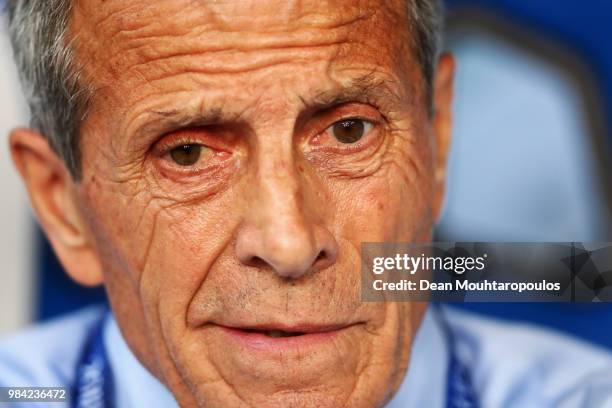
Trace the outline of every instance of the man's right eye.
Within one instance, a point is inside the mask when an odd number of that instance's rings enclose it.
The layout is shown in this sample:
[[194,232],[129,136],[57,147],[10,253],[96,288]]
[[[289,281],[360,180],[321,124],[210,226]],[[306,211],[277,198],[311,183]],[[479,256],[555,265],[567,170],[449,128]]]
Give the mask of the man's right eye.
[[174,148],[169,152],[172,159],[175,163],[181,166],[191,166],[197,163],[200,158],[202,154],[202,150],[203,146],[199,144],[184,144]]
[[344,144],[352,144],[358,142],[372,127],[371,123],[361,119],[347,119],[336,122],[332,125],[330,129],[335,139]]

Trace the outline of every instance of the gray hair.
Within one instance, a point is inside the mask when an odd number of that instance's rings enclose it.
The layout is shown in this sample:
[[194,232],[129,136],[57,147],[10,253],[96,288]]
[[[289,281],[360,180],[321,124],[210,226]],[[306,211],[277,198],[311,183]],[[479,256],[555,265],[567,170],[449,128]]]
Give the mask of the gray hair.
[[[64,161],[72,176],[78,180],[81,173],[79,138],[80,126],[87,112],[87,104],[94,90],[81,78],[81,72],[74,57],[74,49],[71,45],[77,39],[68,37],[68,30],[71,16],[73,0],[8,0],[9,29],[15,58],[31,116],[31,126],[46,137],[52,147]],[[406,0],[408,4],[410,29],[414,36],[413,49],[421,65],[428,100],[431,106],[432,82],[439,48],[443,20],[440,0]]]
[[80,71],[75,65],[74,52],[67,35],[72,9],[72,0],[8,0],[9,29],[15,58],[26,99],[30,108],[31,126],[45,136],[52,147],[64,161],[73,176],[78,179],[80,172],[79,128],[86,110],[88,100],[91,90],[80,81]]

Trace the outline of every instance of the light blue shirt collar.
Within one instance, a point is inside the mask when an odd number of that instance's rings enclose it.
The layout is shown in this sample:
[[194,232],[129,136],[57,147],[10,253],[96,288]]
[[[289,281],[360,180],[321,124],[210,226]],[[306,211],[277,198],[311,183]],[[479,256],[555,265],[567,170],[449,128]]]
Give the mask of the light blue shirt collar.
[[[408,372],[399,390],[386,408],[400,408],[417,407],[440,408],[445,406],[448,361],[449,356],[444,334],[434,310],[429,308],[415,339]],[[123,407],[143,406],[168,407],[177,407],[175,400],[167,388],[144,368],[127,346],[113,317],[106,321],[104,331],[104,342],[114,380],[116,406]]]
[[146,369],[137,359],[128,347],[121,334],[114,317],[106,319],[104,330],[104,343],[113,377],[115,394],[115,403],[117,407],[152,407],[169,408],[178,406],[169,390]]
[[385,408],[406,408],[417,407],[442,408],[446,406],[448,369],[449,359],[448,340],[444,332],[440,321],[443,317],[430,306],[427,311],[414,341],[408,372],[400,388],[394,397]]

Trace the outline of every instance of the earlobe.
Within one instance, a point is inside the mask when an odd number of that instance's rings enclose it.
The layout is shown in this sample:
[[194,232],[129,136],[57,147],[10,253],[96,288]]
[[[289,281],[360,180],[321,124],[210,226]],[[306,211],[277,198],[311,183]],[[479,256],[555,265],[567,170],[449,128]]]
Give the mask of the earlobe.
[[62,264],[72,278],[83,285],[93,286],[102,283],[101,269],[97,255],[90,242],[90,238],[76,204],[76,184],[60,158],[41,134],[30,129],[14,129],[10,135],[10,149],[13,160],[24,182],[37,218]]
[[434,115],[432,120],[435,139],[435,192],[433,210],[434,219],[438,219],[440,215],[444,198],[445,182],[446,176],[447,160],[450,147],[452,128],[452,112],[453,84],[455,69],[455,62],[453,57],[450,53],[445,53],[440,56],[434,81],[433,88],[433,99]]

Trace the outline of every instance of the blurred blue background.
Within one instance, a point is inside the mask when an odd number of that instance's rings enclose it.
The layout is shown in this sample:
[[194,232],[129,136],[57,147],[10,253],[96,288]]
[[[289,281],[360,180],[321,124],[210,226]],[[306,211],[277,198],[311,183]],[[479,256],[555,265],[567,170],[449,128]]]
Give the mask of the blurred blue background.
[[[611,37],[612,2],[608,0],[591,0],[587,2],[547,0],[448,0],[448,29],[445,46],[456,54],[458,61],[455,109],[455,129],[449,170],[448,195],[444,214],[436,232],[436,239],[443,241],[612,241],[610,163],[612,152],[612,55]],[[563,304],[471,303],[456,305],[479,313],[540,324],[579,336],[612,349],[612,304]],[[37,231],[39,282],[35,314],[38,319],[46,319],[105,298],[102,289],[82,289],[66,277],[41,233]]]

